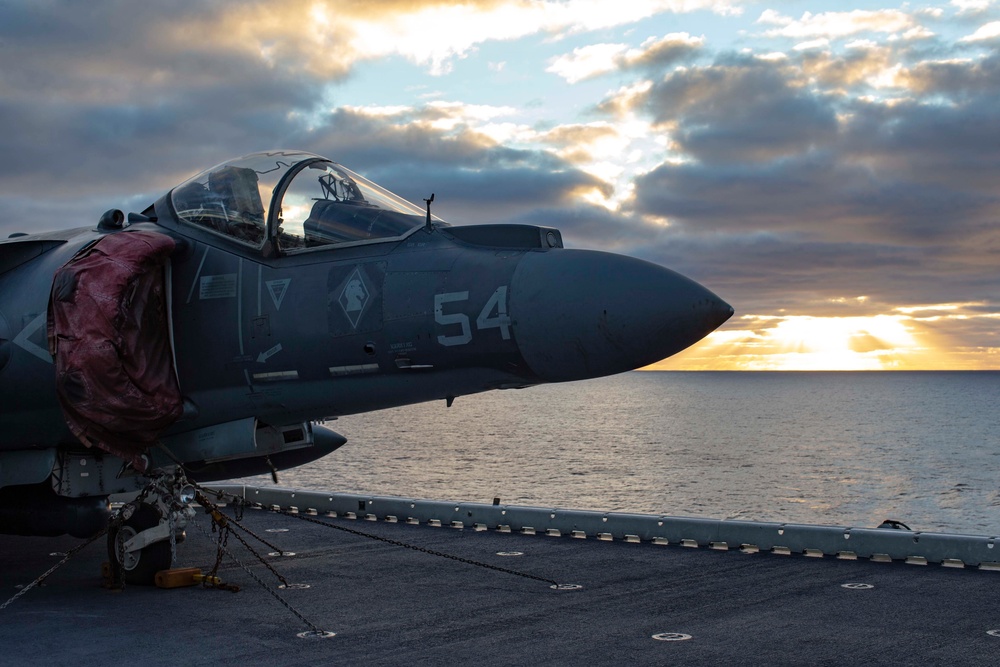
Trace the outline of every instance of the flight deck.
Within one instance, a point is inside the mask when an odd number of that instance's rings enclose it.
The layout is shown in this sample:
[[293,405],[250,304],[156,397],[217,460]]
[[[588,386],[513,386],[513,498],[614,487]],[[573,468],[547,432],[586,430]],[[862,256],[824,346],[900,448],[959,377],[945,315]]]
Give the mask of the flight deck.
[[[821,526],[797,526],[451,502],[254,487],[218,487],[253,504],[239,513],[232,502],[221,508],[228,517],[239,516],[249,532],[235,531],[263,556],[270,569],[232,538],[216,575],[239,592],[191,586],[167,590],[136,585],[119,592],[101,589],[101,563],[108,559],[104,540],[97,540],[0,612],[1,663],[27,665],[191,664],[368,665],[417,664],[644,664],[737,662],[747,664],[991,664],[1000,650],[999,561],[1000,538]],[[1,537],[2,603],[64,557],[80,539]],[[218,553],[211,521],[200,510],[177,549],[178,565],[210,571]]]

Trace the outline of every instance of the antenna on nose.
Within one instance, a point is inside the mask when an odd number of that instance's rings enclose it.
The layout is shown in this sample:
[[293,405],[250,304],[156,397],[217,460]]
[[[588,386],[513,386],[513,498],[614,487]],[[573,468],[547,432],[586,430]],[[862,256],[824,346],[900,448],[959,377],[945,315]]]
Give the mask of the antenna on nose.
[[432,230],[431,213],[431,204],[434,200],[435,196],[433,192],[429,199],[424,199],[426,206],[427,211],[426,216],[426,223],[425,230],[429,232]]

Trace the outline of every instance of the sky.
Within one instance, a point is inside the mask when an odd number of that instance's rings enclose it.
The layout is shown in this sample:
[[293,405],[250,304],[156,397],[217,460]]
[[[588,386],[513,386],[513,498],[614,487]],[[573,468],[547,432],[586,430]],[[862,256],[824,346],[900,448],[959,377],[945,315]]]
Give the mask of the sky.
[[194,173],[237,155],[277,148],[305,150],[329,157],[414,202],[435,193],[434,213],[453,224],[524,223],[558,227],[568,247],[608,250],[656,262],[697,280],[734,306],[736,315],[708,339],[655,367],[679,370],[997,370],[1000,362],[1000,0],[954,0],[938,2],[671,0],[276,1],[189,0],[178,2],[3,0],[0,14],[0,234],[92,225],[107,208],[138,211]]

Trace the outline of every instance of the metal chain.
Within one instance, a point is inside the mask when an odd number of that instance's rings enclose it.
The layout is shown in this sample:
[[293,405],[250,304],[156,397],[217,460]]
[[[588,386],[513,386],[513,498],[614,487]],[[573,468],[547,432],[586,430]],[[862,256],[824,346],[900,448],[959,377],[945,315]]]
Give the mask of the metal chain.
[[199,493],[196,498],[199,503],[211,510],[210,515],[216,523],[224,522],[224,527],[228,529],[230,534],[243,544],[243,546],[265,566],[281,583],[285,588],[289,585],[286,579],[279,573],[236,532],[231,530],[231,526],[234,525],[250,534],[263,543],[274,550],[279,553],[283,553],[283,550],[270,544],[256,535],[246,528],[233,518],[223,515],[217,505],[210,502],[204,495]]
[[168,523],[169,539],[171,557],[170,562],[171,568],[177,561],[176,544],[176,536],[175,532],[176,528],[175,513],[168,510],[168,515],[167,519]]
[[[311,631],[317,635],[324,635],[325,631],[322,630],[293,607],[283,598],[279,595],[261,579],[245,564],[236,557],[231,550],[220,542],[219,547],[220,551],[224,551],[231,559],[245,571],[263,588],[269,593],[284,607],[303,622]],[[211,539],[210,535],[197,521],[191,521],[192,525],[194,525]]]
[[286,579],[279,573],[267,562],[265,558],[258,553],[235,531],[231,531],[231,535],[234,537],[276,577],[286,589],[289,585]]
[[[215,533],[218,525],[218,533],[216,557],[215,562],[208,576],[202,580],[203,587],[208,588],[214,587],[220,589],[228,590],[232,592],[238,592],[238,587],[220,584],[217,576],[218,570],[221,565],[230,532],[228,524],[224,519],[221,523],[212,515],[212,532]],[[201,530],[203,530],[199,524],[195,524]]]
[[280,554],[284,553],[284,550],[266,540],[258,535],[241,523],[241,517],[235,516],[235,512],[233,517],[229,517],[229,521],[234,525],[255,539],[274,551]]
[[[117,555],[117,561],[110,563],[111,579],[110,584],[112,588],[119,590],[124,591],[126,586],[125,577],[125,540],[116,532],[114,535],[114,543]],[[109,531],[113,526],[117,532],[120,531],[126,520],[123,513],[119,512],[109,525]]]
[[[559,585],[558,581],[539,576],[445,553],[349,528],[328,523],[308,516],[282,509],[266,508],[271,512],[285,515],[352,534],[423,553],[475,566],[546,583],[555,586]],[[225,494],[233,499],[236,505],[249,505],[247,500],[229,494]]]
[[66,553],[62,559],[48,570],[22,589],[12,597],[2,604],[0,604],[0,611],[2,611],[23,595],[36,586],[40,584],[49,576],[68,561],[74,555],[107,533],[106,527],[85,542],[75,547]]

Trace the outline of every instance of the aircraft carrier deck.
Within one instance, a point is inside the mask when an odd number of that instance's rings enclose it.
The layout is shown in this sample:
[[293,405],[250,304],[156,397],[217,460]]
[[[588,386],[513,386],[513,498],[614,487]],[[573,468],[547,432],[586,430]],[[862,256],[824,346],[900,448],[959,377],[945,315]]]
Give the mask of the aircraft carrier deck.
[[[226,489],[264,507],[245,510],[243,525],[289,555],[266,558],[292,587],[279,589],[279,580],[234,538],[226,546],[241,564],[227,556],[218,572],[224,582],[241,586],[237,593],[194,586],[167,590],[132,585],[119,592],[101,589],[101,564],[107,557],[103,538],[78,552],[44,581],[0,611],[0,665],[199,665],[203,664],[348,665],[445,664],[516,665],[539,664],[791,664],[994,665],[1000,652],[1000,571],[1000,537],[674,518],[230,486]],[[0,605],[60,560],[80,539],[0,537]],[[212,568],[216,554],[208,517],[200,512],[178,552],[178,567]],[[336,634],[327,638],[297,636],[315,629]],[[259,552],[271,549],[240,533]],[[279,508],[314,521],[267,511]]]

